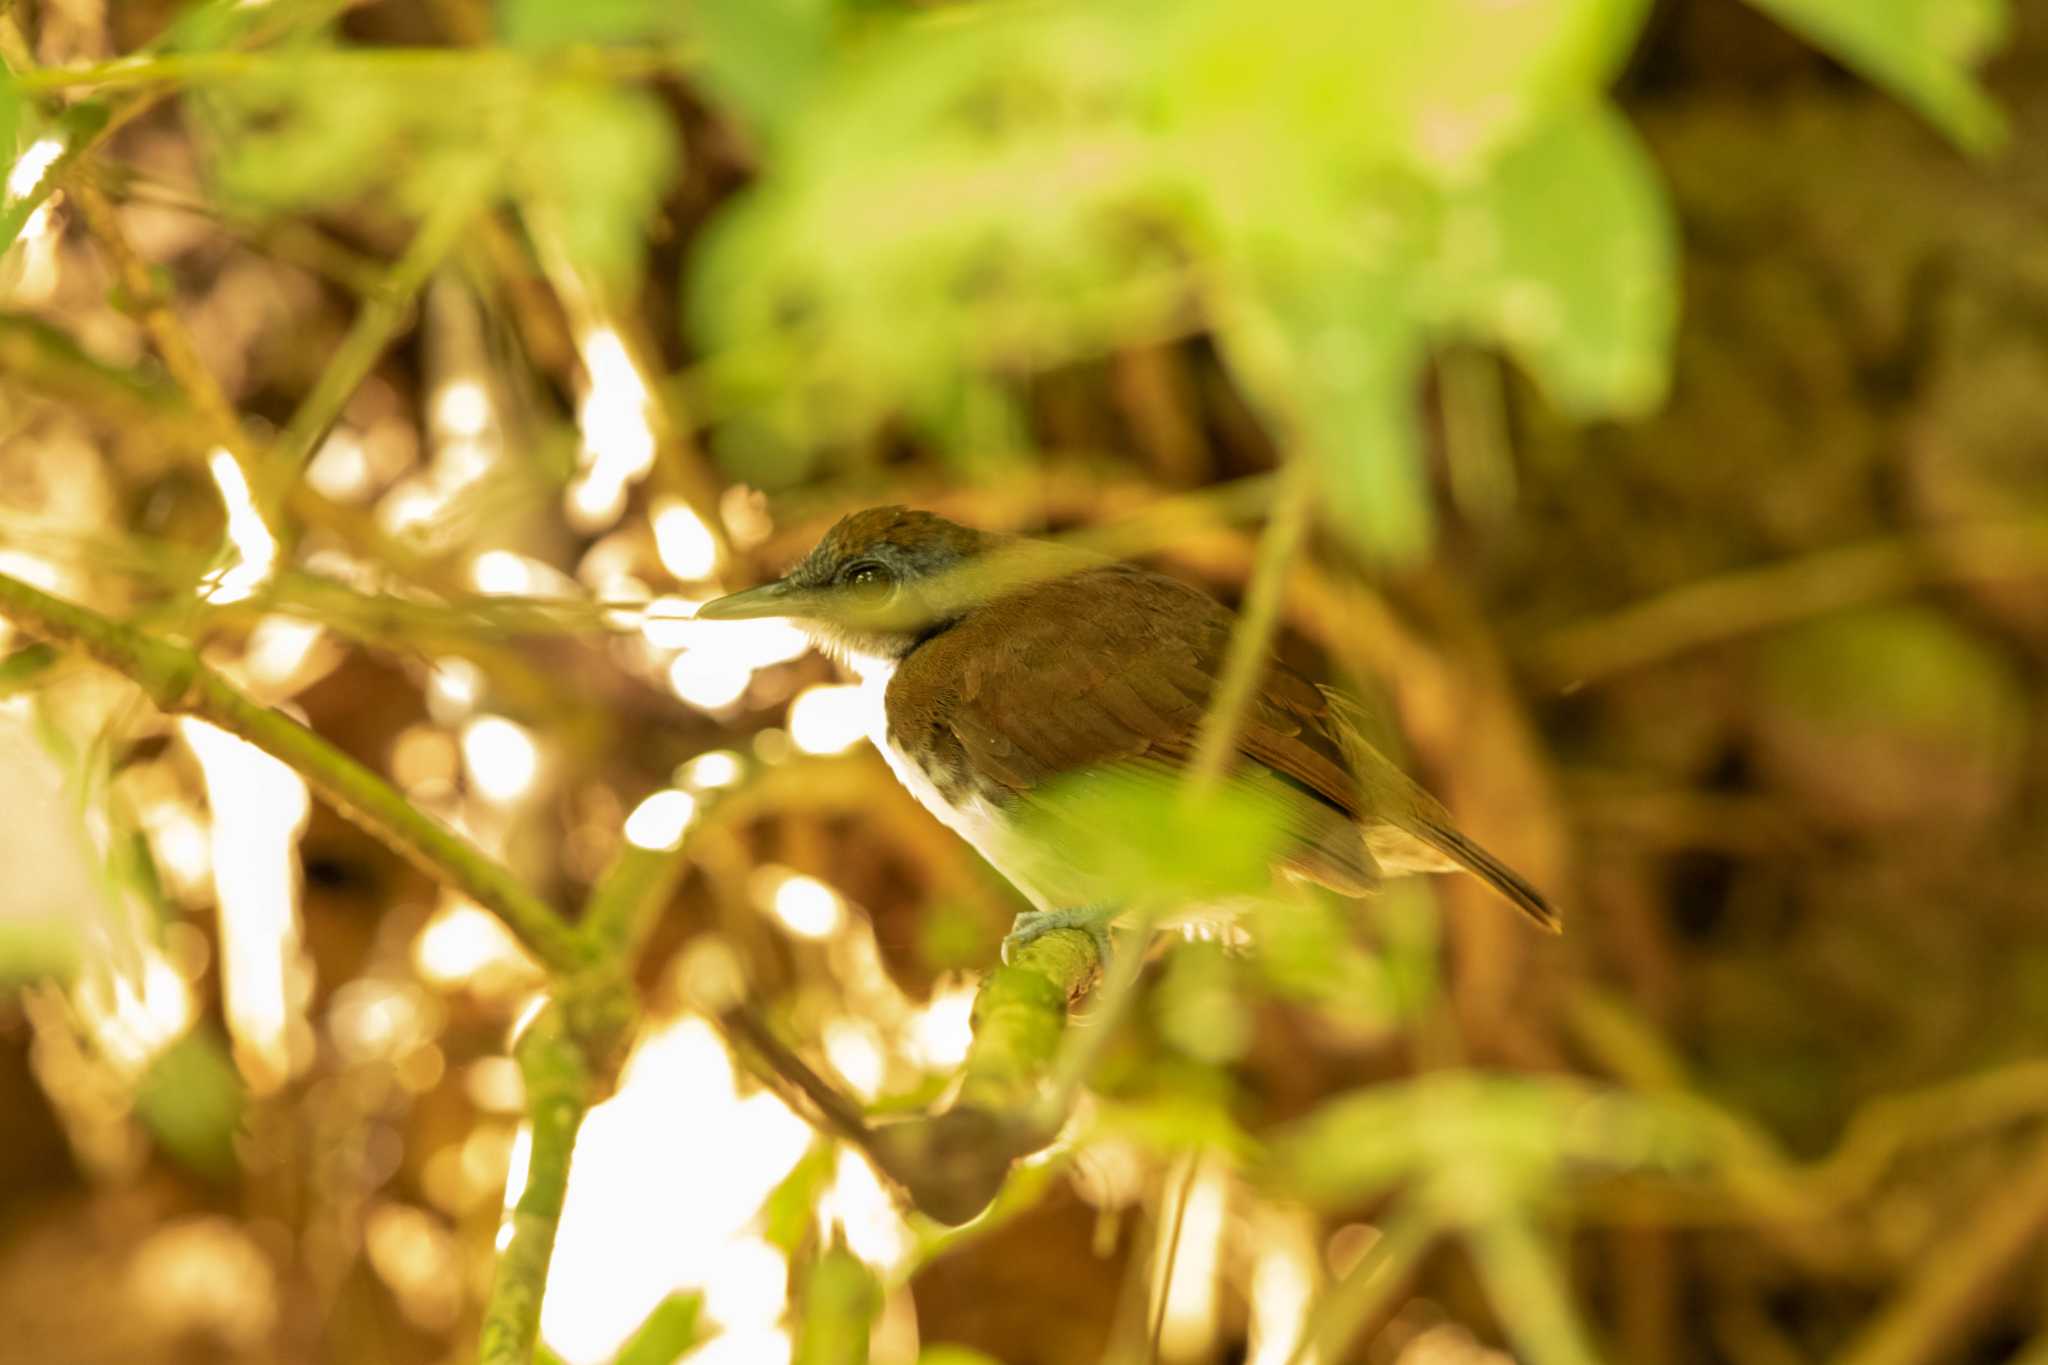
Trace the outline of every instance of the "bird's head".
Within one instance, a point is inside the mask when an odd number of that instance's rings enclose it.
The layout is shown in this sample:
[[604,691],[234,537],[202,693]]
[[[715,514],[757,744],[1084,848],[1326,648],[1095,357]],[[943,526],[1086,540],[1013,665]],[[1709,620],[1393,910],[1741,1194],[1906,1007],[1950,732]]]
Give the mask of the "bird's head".
[[706,603],[696,615],[699,620],[733,620],[766,617],[788,617],[826,651],[841,659],[900,660],[925,639],[947,627],[1003,589],[988,571],[991,562],[1008,558],[995,552],[1028,542],[959,525],[931,513],[894,506],[855,512],[838,522],[802,561],[776,581]]

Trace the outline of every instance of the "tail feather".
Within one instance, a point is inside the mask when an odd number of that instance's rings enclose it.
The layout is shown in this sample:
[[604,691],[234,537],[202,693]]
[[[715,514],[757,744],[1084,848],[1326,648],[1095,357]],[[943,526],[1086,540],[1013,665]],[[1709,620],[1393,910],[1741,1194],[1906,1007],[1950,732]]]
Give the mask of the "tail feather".
[[1480,878],[1546,931],[1557,934],[1562,931],[1561,915],[1530,882],[1471,839],[1450,826],[1423,820],[1412,831],[1415,836],[1440,851],[1463,869]]
[[1329,704],[1333,728],[1361,790],[1367,846],[1391,834],[1390,847],[1373,849],[1381,864],[1391,870],[1440,870],[1429,857],[1403,858],[1399,843],[1422,844],[1485,882],[1543,929],[1561,933],[1561,915],[1528,880],[1455,828],[1448,811],[1365,739],[1363,717],[1355,701],[1330,688],[1320,688]]

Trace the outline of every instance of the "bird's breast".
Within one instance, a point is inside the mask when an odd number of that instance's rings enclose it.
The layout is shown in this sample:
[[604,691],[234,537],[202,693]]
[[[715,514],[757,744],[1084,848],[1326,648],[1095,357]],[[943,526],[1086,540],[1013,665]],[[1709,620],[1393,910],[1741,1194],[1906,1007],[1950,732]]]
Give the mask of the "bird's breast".
[[850,661],[862,684],[862,710],[868,736],[902,786],[932,815],[959,836],[1042,907],[1047,903],[1027,871],[1014,835],[1013,816],[1000,804],[1007,793],[978,780],[950,732],[900,733],[889,724],[887,692],[895,667],[887,660],[857,659]]

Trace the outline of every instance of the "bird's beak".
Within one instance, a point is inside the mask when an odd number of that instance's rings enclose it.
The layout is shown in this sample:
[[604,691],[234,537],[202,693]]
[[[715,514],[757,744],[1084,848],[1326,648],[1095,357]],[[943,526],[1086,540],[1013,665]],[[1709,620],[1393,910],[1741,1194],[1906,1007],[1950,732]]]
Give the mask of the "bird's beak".
[[725,596],[703,604],[694,615],[697,620],[741,620],[763,618],[807,616],[812,613],[818,593],[794,586],[785,580],[777,580],[757,587]]

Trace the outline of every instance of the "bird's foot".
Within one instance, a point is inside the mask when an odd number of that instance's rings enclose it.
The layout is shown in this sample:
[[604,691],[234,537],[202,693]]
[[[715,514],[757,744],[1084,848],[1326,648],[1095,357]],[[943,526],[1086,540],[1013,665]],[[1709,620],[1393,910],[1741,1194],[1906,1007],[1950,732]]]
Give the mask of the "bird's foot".
[[1108,927],[1119,911],[1113,906],[1089,906],[1080,908],[1029,911],[1020,913],[1002,944],[1001,955],[1005,963],[1012,961],[1017,951],[1037,939],[1055,930],[1073,928],[1088,934],[1096,949],[1101,968],[1106,974],[1112,957],[1112,942]]

